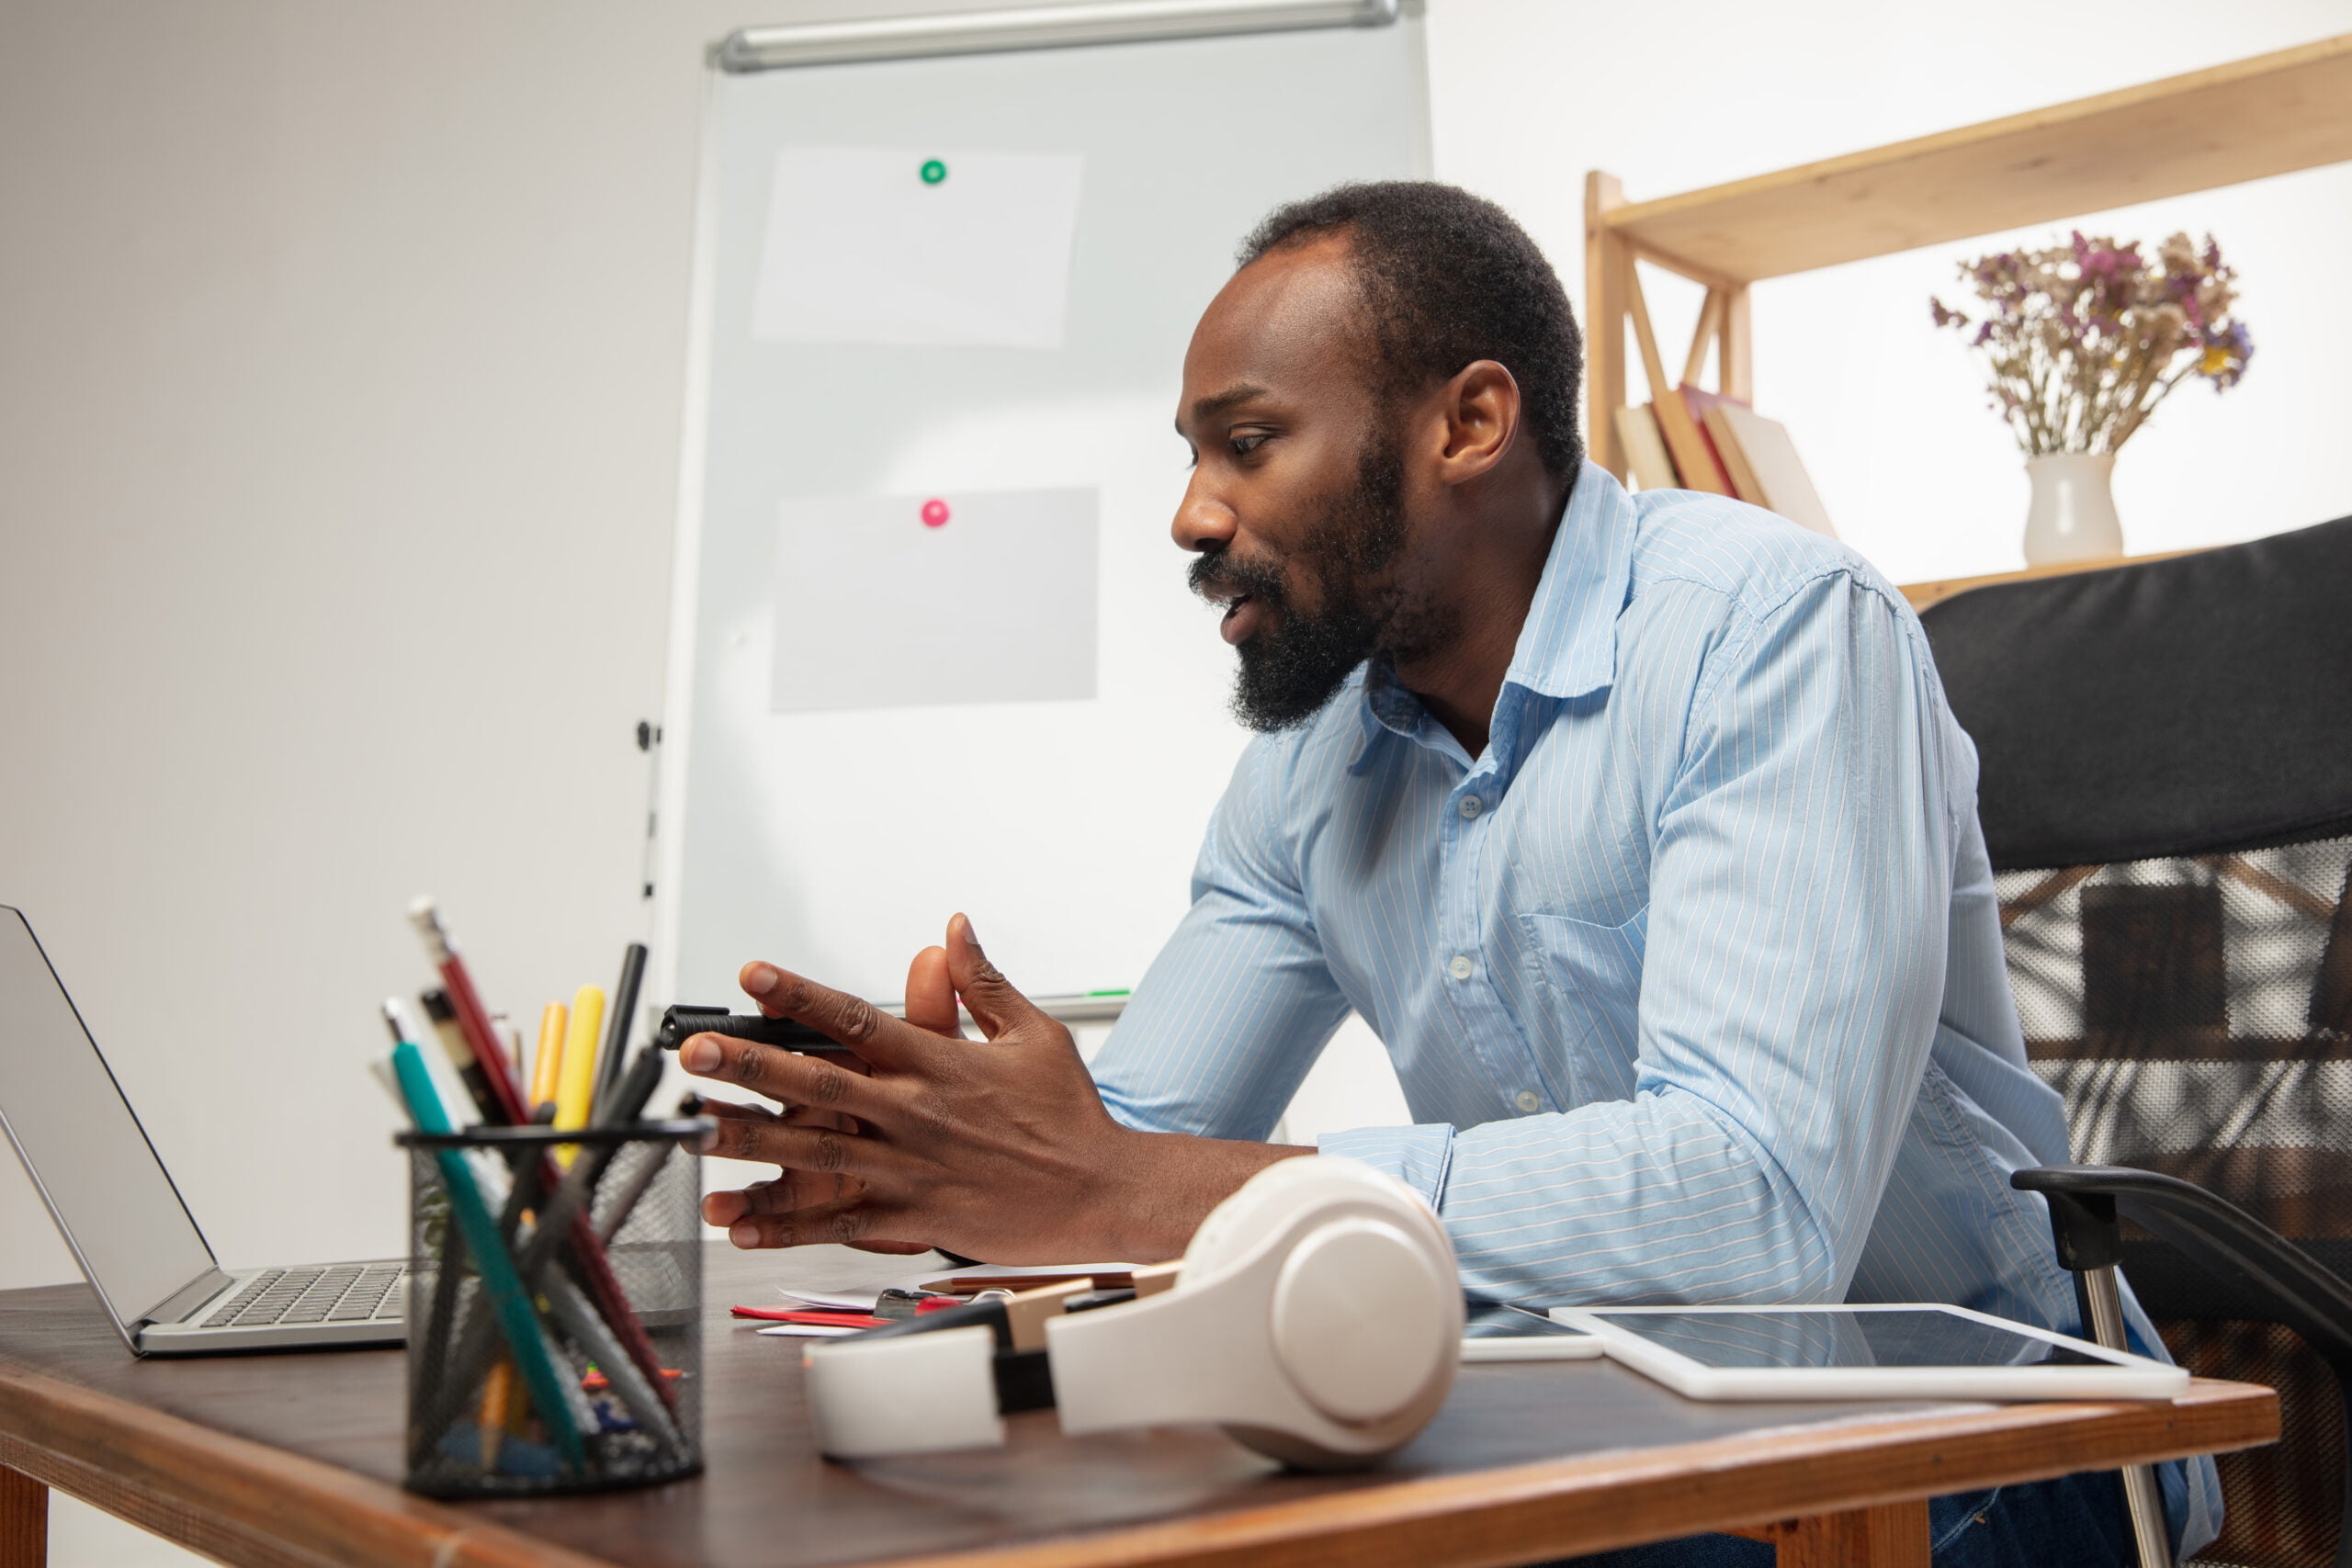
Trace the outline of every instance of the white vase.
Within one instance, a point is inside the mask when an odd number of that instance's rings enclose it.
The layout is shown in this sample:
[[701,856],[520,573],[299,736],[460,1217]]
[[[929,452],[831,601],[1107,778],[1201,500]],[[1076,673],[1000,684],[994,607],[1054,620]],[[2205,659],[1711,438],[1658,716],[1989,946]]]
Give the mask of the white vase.
[[2063,453],[2030,457],[2025,465],[2032,490],[2023,542],[2024,558],[2030,567],[2118,557],[2124,551],[2122,536],[2111,492],[2113,454]]

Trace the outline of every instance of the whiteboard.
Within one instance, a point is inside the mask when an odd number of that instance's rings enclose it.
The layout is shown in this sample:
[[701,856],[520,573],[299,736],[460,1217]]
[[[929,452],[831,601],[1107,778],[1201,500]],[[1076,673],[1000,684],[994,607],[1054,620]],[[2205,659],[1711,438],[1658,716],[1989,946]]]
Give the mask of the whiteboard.
[[[1248,736],[1226,710],[1233,666],[1211,610],[1190,594],[1168,528],[1186,481],[1186,450],[1171,430],[1183,352],[1198,313],[1230,275],[1235,245],[1271,208],[1347,180],[1426,176],[1429,165],[1421,22],[1412,6],[1391,23],[711,73],[702,155],[693,332],[654,852],[655,998],[724,1003],[741,963],[762,957],[883,1002],[903,996],[906,961],[963,909],[999,965],[1033,996],[1114,990],[1135,984],[1187,906],[1189,872],[1209,814]],[[777,581],[778,523],[788,506],[868,498],[1091,491],[1095,535],[1092,677],[1053,701],[967,701],[833,711],[775,711],[778,620],[825,586]],[[810,148],[902,149],[913,165],[944,149],[1080,155],[1083,169],[1059,348],[775,341],[752,330],[778,154]],[[985,573],[1000,604],[973,637],[1034,617],[1029,584],[1068,587],[1069,572]]]

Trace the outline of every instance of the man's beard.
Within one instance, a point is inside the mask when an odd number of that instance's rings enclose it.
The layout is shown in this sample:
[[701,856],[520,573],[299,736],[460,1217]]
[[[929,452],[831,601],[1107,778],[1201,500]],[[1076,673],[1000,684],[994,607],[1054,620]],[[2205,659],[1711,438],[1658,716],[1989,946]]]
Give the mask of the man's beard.
[[[1303,725],[1329,703],[1356,667],[1384,647],[1398,617],[1399,592],[1393,584],[1374,586],[1374,580],[1393,564],[1404,546],[1407,531],[1401,500],[1401,466],[1394,439],[1367,441],[1352,490],[1330,502],[1295,551],[1265,560],[1231,559],[1224,549],[1204,554],[1191,566],[1189,580],[1197,593],[1217,585],[1245,592],[1272,612],[1268,627],[1238,647],[1239,669],[1230,706],[1237,719],[1252,729],[1270,733]],[[1321,593],[1322,611],[1310,618],[1290,602],[1282,569],[1290,558],[1314,576]]]

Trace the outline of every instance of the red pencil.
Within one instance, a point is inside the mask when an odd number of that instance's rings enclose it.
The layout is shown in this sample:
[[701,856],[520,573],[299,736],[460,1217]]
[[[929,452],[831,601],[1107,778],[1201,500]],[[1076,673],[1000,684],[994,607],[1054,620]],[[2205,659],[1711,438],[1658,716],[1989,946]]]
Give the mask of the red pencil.
[[487,1077],[498,1105],[481,1107],[484,1114],[512,1125],[527,1124],[531,1118],[517,1077],[461,956],[458,953],[442,920],[435,901],[429,896],[419,896],[409,907],[409,917],[444,983],[459,1028]]

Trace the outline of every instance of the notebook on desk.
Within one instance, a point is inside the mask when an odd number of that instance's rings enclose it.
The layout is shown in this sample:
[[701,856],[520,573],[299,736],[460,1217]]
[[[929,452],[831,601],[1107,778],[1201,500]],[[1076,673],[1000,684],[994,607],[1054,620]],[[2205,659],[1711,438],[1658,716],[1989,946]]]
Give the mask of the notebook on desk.
[[0,905],[0,1122],[90,1283],[134,1354],[178,1354],[402,1341],[405,1266],[397,1261],[222,1269],[21,912]]

